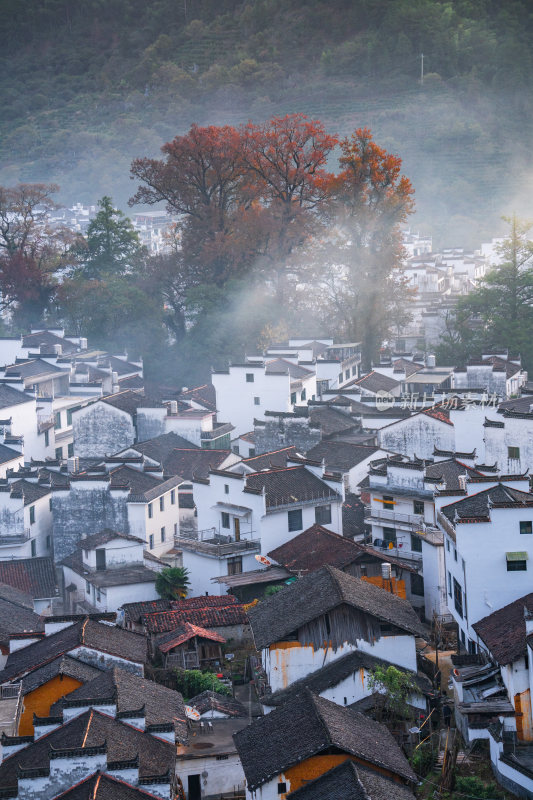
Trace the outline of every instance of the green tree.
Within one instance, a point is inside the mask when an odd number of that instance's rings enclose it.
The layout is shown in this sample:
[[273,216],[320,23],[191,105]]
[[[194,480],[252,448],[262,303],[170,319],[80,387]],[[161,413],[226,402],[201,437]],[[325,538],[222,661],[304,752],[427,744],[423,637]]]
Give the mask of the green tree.
[[178,600],[186,597],[190,583],[188,570],[183,567],[166,567],[158,574],[156,579],[155,588],[160,597],[170,600]]
[[379,717],[389,720],[409,717],[411,713],[408,702],[409,696],[418,689],[411,675],[391,665],[387,667],[377,667],[369,674],[368,685],[371,690],[378,693],[378,713]]
[[94,219],[89,224],[85,240],[80,240],[76,250],[82,274],[86,279],[100,279],[105,276],[130,274],[139,270],[147,254],[145,248],[141,245],[138,235],[129,219],[120,211],[113,207],[111,197],[105,196],[98,202],[99,210]]

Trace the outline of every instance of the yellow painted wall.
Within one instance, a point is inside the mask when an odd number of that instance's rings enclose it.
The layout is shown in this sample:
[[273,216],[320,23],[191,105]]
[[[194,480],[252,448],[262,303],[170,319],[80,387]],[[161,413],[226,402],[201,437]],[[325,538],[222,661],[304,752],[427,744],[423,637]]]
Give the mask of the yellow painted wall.
[[406,594],[405,581],[394,578],[394,577],[389,580],[385,580],[380,576],[363,576],[362,580],[366,581],[380,588],[382,588],[388,591],[392,591],[391,593],[406,600]]
[[27,735],[31,735],[34,733],[33,722],[33,713],[41,717],[45,717],[49,715],[51,706],[58,700],[83,685],[80,681],[74,679],[67,676],[58,675],[47,683],[41,686],[24,696],[24,710],[21,716],[19,727],[18,735],[22,736]]
[[[336,754],[334,755],[319,755],[311,757],[296,765],[286,770],[284,774],[280,779],[287,781],[287,788],[288,792],[292,792],[336,766],[349,759],[358,763],[364,764],[380,774],[386,775],[398,781],[398,777],[386,770],[370,764],[362,760],[347,754]],[[287,797],[287,794],[282,794],[281,798]]]

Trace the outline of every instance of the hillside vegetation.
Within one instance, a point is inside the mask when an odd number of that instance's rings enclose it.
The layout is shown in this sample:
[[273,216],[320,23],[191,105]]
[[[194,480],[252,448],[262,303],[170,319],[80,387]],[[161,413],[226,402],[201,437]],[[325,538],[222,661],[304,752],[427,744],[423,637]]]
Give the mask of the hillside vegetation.
[[[161,144],[188,129],[191,123],[236,124],[250,119],[258,121],[292,112],[303,112],[343,134],[363,125],[371,127],[378,142],[403,158],[403,169],[415,186],[418,214],[414,224],[434,233],[438,244],[457,243],[472,244],[499,231],[499,214],[512,209],[527,215],[528,168],[533,116],[533,55],[533,13],[527,0],[365,0],[84,0],[4,0],[0,24],[3,46],[0,58],[0,183],[55,181],[61,185],[61,200],[91,202],[108,193],[123,209],[134,188],[128,177],[132,157],[157,156]],[[425,83],[420,84],[421,52],[424,56]]]

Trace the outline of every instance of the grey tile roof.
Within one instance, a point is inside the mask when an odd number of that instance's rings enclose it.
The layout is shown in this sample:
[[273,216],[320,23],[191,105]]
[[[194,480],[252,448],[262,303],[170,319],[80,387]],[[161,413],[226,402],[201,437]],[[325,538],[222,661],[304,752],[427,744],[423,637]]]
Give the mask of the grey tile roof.
[[314,755],[334,747],[366,763],[391,772],[409,781],[415,781],[416,777],[405,757],[386,727],[353,710],[340,706],[305,690],[292,696],[290,700],[234,735],[234,739],[246,777],[248,790],[253,791],[288,768]]
[[478,470],[468,466],[457,459],[452,458],[426,465],[425,470],[425,475],[429,478],[436,480],[441,479],[445,482],[447,490],[456,489],[461,489],[459,481],[459,476],[475,477],[483,475]]
[[188,704],[197,709],[201,715],[211,710],[215,710],[225,714],[231,717],[246,717],[248,712],[245,706],[239,701],[234,698],[207,690],[190,699]]
[[365,581],[347,574],[331,566],[326,566],[301,578],[249,610],[248,614],[257,648],[261,649],[284,638],[308,622],[341,605],[346,605],[365,612],[378,619],[415,635],[422,635],[423,629],[412,607],[408,601],[391,594]]
[[267,554],[269,558],[293,572],[305,574],[318,569],[327,564],[334,566],[340,569],[355,561],[361,553],[360,548],[351,540],[332,532],[317,523]]
[[255,473],[246,476],[246,484],[245,491],[249,489],[258,492],[264,489],[267,510],[282,505],[316,500],[317,502],[339,500],[341,499],[340,495],[332,489],[322,480],[304,466],[294,466]]
[[[81,706],[86,699],[93,701],[115,696],[119,713],[137,711],[144,706],[146,726],[173,723],[179,742],[187,742],[188,732],[183,698],[180,693],[163,685],[118,668],[115,668],[101,673],[68,695],[68,702],[79,701]],[[61,700],[55,704],[56,710],[60,710],[62,704]]]
[[8,447],[3,444],[0,444],[0,463],[4,463],[8,462],[17,458],[21,458],[22,454],[12,448]]
[[327,468],[337,470],[347,471],[363,461],[377,452],[379,448],[373,445],[362,445],[339,441],[322,441],[306,452],[306,457],[313,460],[320,461],[324,460]]
[[269,374],[288,373],[292,379],[304,378],[312,374],[312,370],[311,370],[293,362],[283,358],[274,358],[274,359],[266,361],[265,368],[265,373]]
[[66,655],[61,655],[45,665],[34,670],[23,677],[22,682],[22,693],[25,695],[37,688],[45,684],[58,675],[65,675],[80,681],[84,683],[93,679],[101,674],[101,670],[96,667],[85,663],[73,657]]
[[25,606],[0,597],[0,627],[5,634],[41,633],[44,632],[44,623],[43,618]]
[[86,748],[107,744],[107,762],[130,760],[139,755],[139,776],[165,775],[169,769],[173,772],[175,759],[175,746],[113,718],[93,710],[89,710],[40,738],[32,744],[20,750],[4,760],[0,767],[0,788],[17,785],[18,768],[48,768],[51,748],[56,750]]
[[27,559],[5,560],[0,561],[0,581],[16,588],[26,593],[35,599],[53,598],[56,594],[56,578],[53,560],[49,557],[36,557]]
[[48,330],[44,330],[27,334],[22,337],[22,343],[25,348],[39,348],[41,344],[49,345],[50,349],[49,352],[54,353],[53,346],[60,343],[62,349],[62,354],[70,354],[78,351],[78,346],[69,340],[59,336]]
[[45,496],[50,494],[51,490],[50,486],[43,485],[39,483],[34,483],[23,479],[10,482],[11,496],[18,496],[23,497],[24,505],[30,505]]
[[8,584],[2,583],[0,581],[0,598],[16,604],[32,611],[34,610],[34,605],[32,596],[28,593]]
[[358,427],[358,423],[348,414],[341,410],[330,405],[316,406],[309,406],[309,418],[312,424],[320,425],[322,436],[329,436],[350,431]]
[[148,583],[155,583],[157,576],[157,572],[144,566],[144,564],[127,564],[123,566],[116,566],[101,570],[90,571],[84,565],[81,556],[81,550],[78,551],[65,557],[59,564],[70,569],[96,587],[127,586],[133,586],[137,584]]
[[277,467],[286,467],[289,459],[297,453],[296,446],[290,446],[243,459],[242,462],[255,471]]
[[0,384],[0,409],[7,408],[24,403],[29,403],[34,402],[35,398],[10,386]]
[[[132,450],[140,453],[148,458],[163,464],[170,454],[177,448],[193,449],[201,449],[173,431],[148,440],[136,443],[127,448],[128,451]],[[120,453],[116,455],[120,456]]]
[[346,760],[341,764],[333,768],[289,795],[292,800],[340,800],[415,800],[415,796],[408,786],[403,785],[384,775],[350,760]]
[[78,543],[78,548],[88,550],[93,549],[118,538],[144,544],[144,540],[128,534],[109,529],[104,529],[92,535],[83,537]]
[[529,507],[533,504],[533,494],[526,493],[501,484],[495,486],[442,507],[441,512],[453,523],[459,520],[473,520],[490,518],[490,506],[495,506],[512,508]]
[[533,614],[533,592],[507,605],[473,624],[473,628],[487,647],[498,664],[503,665],[509,664],[521,657],[525,656],[527,651],[526,642],[526,634],[525,611]]
[[28,360],[18,361],[14,364],[8,366],[5,370],[5,375],[9,377],[17,377],[28,378],[55,373],[62,374],[68,374],[68,371],[38,358]]
[[362,377],[349,383],[344,388],[351,386],[357,386],[373,393],[380,391],[390,391],[396,388],[400,385],[400,382],[381,373],[373,371]]
[[175,449],[165,457],[163,465],[165,474],[174,475],[178,475],[185,480],[191,480],[195,478],[199,478],[204,479],[208,477],[210,468],[217,469],[231,453],[231,450],[220,450],[200,449],[190,444],[188,448],[183,448]]
[[104,774],[97,772],[61,794],[57,795],[56,800],[101,800],[154,800],[154,794],[127,783],[123,780],[113,777],[108,774]]
[[4,668],[0,673],[0,683],[23,675],[82,645],[137,663],[144,663],[147,655],[147,643],[144,636],[129,632],[115,626],[102,623],[87,618],[48,636],[9,655]]
[[179,399],[189,402],[191,401],[206,408],[207,410],[216,411],[216,391],[213,384],[205,384],[200,386],[185,390],[179,395]]
[[101,402],[104,402],[109,405],[119,409],[131,415],[136,414],[139,408],[164,408],[160,401],[148,399],[139,391],[127,389],[101,398]]

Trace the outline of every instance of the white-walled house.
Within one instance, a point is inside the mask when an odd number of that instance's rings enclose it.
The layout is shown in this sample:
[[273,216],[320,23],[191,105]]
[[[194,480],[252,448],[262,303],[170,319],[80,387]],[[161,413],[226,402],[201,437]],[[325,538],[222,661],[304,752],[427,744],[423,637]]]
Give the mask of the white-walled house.
[[[210,579],[251,570],[258,567],[255,555],[268,552],[317,522],[338,533],[342,532],[342,504],[344,496],[342,482],[333,476],[325,475],[323,467],[310,465],[304,461],[284,468],[274,468],[246,475],[226,470],[211,470],[208,479],[193,479],[193,488],[198,517],[198,531],[179,537],[177,544],[183,553],[183,564],[191,572],[191,590],[193,594],[211,593],[214,589]],[[221,592],[223,584],[218,583],[214,585]]]
[[0,560],[13,558],[22,559],[39,556],[53,556],[51,496],[51,486],[39,481],[35,473],[27,473],[22,469],[23,478],[18,478],[19,472],[0,482]]
[[517,475],[516,479],[499,477],[500,482],[454,502],[442,506],[437,515],[437,522],[444,534],[447,583],[448,607],[458,627],[459,641],[471,654],[477,652],[477,638],[473,625],[481,619],[526,594],[532,582],[528,574],[533,553],[533,495],[514,487],[528,485],[527,480]]
[[134,536],[110,530],[104,530],[83,538],[78,543],[76,551],[62,560],[64,593],[65,603],[72,613],[79,613],[84,611],[99,612],[115,612],[125,603],[158,599],[158,595],[154,588],[157,575],[157,562],[152,558],[146,560],[145,541]]

